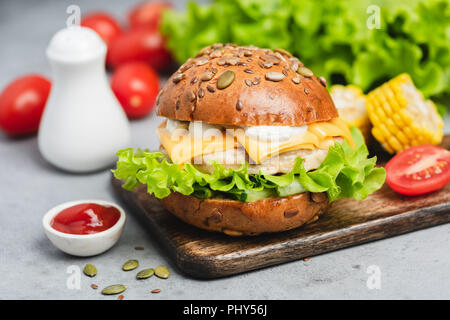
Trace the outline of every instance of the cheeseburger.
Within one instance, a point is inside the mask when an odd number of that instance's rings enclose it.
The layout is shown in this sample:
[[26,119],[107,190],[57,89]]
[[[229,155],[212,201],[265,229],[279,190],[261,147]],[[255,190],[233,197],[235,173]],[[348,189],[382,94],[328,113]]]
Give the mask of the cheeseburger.
[[283,49],[272,50],[226,44],[214,44],[203,49],[179,68],[168,80],[157,97],[157,114],[165,118],[156,131],[161,143],[158,153],[127,149],[119,151],[115,177],[124,181],[124,188],[131,190],[142,184],[146,185],[149,194],[158,198],[167,210],[187,223],[203,229],[222,232],[230,236],[248,235],[289,230],[314,221],[338,198],[353,198],[359,200],[381,187],[386,176],[383,168],[374,168],[376,159],[370,158],[360,132],[354,128],[350,129],[340,117],[326,88],[326,79],[317,76],[298,59]]

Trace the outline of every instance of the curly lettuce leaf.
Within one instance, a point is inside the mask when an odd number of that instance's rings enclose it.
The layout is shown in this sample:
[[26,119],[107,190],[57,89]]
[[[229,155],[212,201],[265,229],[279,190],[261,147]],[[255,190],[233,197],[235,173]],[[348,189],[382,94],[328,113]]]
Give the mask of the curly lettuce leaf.
[[[366,93],[383,82],[405,72],[411,75],[414,82],[426,97],[440,98],[450,93],[450,2],[446,0],[362,0],[358,1],[348,0],[216,0],[211,3],[202,5],[190,1],[185,12],[166,11],[161,26],[162,32],[167,36],[169,48],[180,64],[195,55],[201,48],[216,42],[232,42],[242,45],[253,45],[275,49],[281,47],[293,53],[317,74],[325,77],[330,84],[350,83],[360,86]],[[380,8],[380,28],[370,29],[366,23],[375,13],[368,8]]]
[[117,153],[118,159],[116,169],[112,171],[115,177],[124,181],[123,188],[133,190],[138,184],[146,184],[148,193],[154,195],[158,198],[164,198],[172,192],[178,192],[185,195],[191,195],[201,198],[221,197],[250,202],[269,197],[277,196],[286,196],[307,191],[314,192],[327,192],[330,202],[343,198],[353,198],[357,200],[362,200],[382,186],[385,179],[385,170],[381,168],[375,168],[376,157],[368,158],[368,151],[361,133],[358,129],[352,127],[351,131],[356,147],[352,148],[345,140],[342,144],[337,143],[329,149],[327,156],[317,169],[307,172],[304,167],[304,159],[298,157],[290,173],[278,175],[272,175],[261,172],[257,174],[248,174],[248,162],[243,163],[239,169],[235,170],[213,162],[214,170],[212,174],[202,172],[193,165],[188,163],[183,166],[169,162],[161,152],[146,152],[139,149],[135,154],[131,148],[122,150]]

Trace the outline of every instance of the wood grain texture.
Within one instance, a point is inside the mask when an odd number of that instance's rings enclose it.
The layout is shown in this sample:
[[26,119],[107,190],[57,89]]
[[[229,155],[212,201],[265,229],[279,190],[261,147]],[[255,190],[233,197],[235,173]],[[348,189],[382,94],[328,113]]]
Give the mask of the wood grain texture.
[[[290,231],[253,237],[230,237],[223,234],[205,231],[186,224],[165,210],[156,199],[146,193],[146,188],[142,186],[131,192],[121,188],[121,182],[113,178],[112,182],[115,190],[135,213],[143,215],[148,220],[150,229],[158,238],[181,271],[191,276],[199,278],[216,278],[235,274],[299,259],[359,244],[445,223],[450,222],[450,184],[441,190],[427,195],[410,197],[397,194],[386,185],[381,189],[362,201],[345,199],[334,202],[329,210],[322,215],[318,221]],[[444,146],[448,148],[450,144],[450,137],[445,137]]]

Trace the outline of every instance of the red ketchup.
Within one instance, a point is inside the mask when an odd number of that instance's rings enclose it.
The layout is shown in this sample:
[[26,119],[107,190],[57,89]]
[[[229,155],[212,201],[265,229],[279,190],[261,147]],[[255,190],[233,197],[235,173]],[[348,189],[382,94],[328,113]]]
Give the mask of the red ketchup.
[[112,206],[108,206],[92,203],[86,203],[82,204],[79,204],[65,209],[58,213],[52,220],[50,224],[52,228],[63,233],[84,235],[97,233],[108,229],[117,223],[120,217],[120,211],[116,208]]

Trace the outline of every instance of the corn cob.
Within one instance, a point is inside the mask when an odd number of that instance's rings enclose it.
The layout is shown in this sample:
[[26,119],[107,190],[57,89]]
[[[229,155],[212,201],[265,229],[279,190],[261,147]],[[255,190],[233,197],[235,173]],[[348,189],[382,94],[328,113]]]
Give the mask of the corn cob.
[[333,85],[331,89],[330,93],[341,118],[350,126],[348,127],[355,126],[360,130],[365,138],[366,142],[368,142],[371,124],[366,110],[366,97],[360,88],[354,85],[349,85],[345,86],[341,85]]
[[437,112],[435,105],[431,100],[425,100],[422,94],[414,85],[408,74],[402,74],[385,83],[368,94],[366,105],[370,120],[373,126],[372,130],[372,134],[389,153],[397,153],[410,147],[421,144],[438,144],[442,141],[443,133],[443,123],[442,119]]

